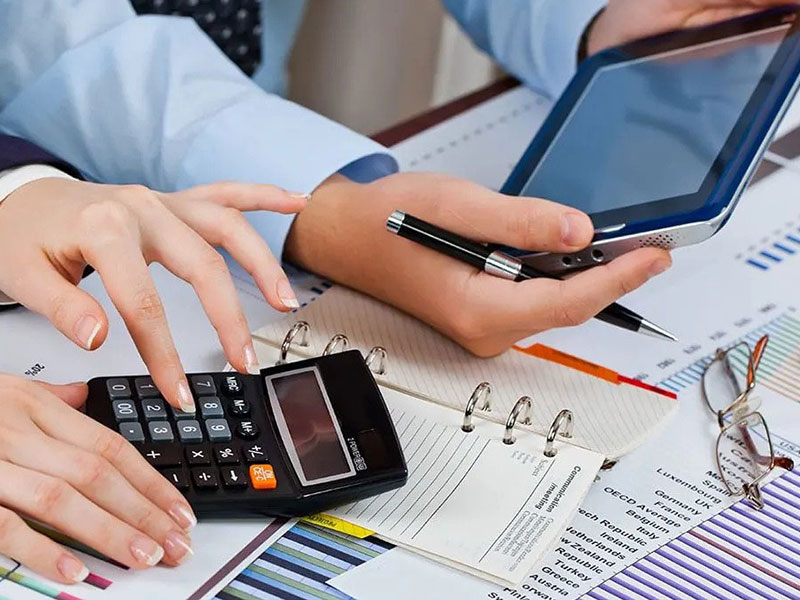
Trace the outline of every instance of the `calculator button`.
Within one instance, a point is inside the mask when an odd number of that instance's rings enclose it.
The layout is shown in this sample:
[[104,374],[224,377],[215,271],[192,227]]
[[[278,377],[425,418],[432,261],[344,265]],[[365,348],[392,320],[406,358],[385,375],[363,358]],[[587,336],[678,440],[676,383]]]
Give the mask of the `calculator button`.
[[209,468],[194,468],[192,471],[192,479],[195,486],[200,489],[214,489],[218,487],[218,481],[217,476],[214,470]]
[[152,420],[167,420],[167,412],[164,400],[160,398],[153,398],[151,399],[146,399],[142,401],[142,407],[145,419],[149,421]]
[[222,404],[219,398],[215,396],[203,397],[198,400],[202,417],[207,419],[210,418],[219,418],[224,416]]
[[249,402],[245,399],[242,398],[232,399],[231,406],[231,415],[238,417],[246,417],[250,415],[250,406]]
[[183,472],[183,471],[176,469],[171,469],[163,471],[163,476],[173,484],[177,489],[182,490],[188,489],[189,486],[187,478]]
[[186,448],[186,457],[189,464],[193,466],[202,465],[209,465],[211,461],[208,450],[203,448],[190,448]]
[[212,377],[208,375],[192,375],[190,378],[193,389],[198,396],[209,395],[216,395],[216,387]]
[[114,378],[107,380],[106,385],[109,396],[112,399],[122,399],[131,397],[131,390],[128,381],[123,378]]
[[239,464],[240,460],[238,454],[233,446],[228,445],[224,446],[219,446],[215,447],[214,451],[217,464],[222,465]]
[[264,448],[261,444],[255,443],[244,448],[243,453],[245,461],[249,464],[258,463],[262,463],[268,459]]
[[134,387],[139,398],[151,398],[160,396],[160,393],[150,377],[141,377],[134,380]]
[[253,439],[258,436],[259,430],[257,425],[252,421],[241,421],[237,426],[236,431],[238,436],[244,439]]
[[277,487],[277,483],[273,468],[270,464],[252,464],[249,469],[249,473],[252,484],[255,489],[273,489]]
[[207,419],[205,423],[208,435],[210,441],[215,442],[225,442],[231,440],[231,433],[227,421],[224,419]]
[[145,448],[143,448],[141,453],[150,464],[156,467],[167,467],[178,466],[182,464],[182,459],[179,447],[159,444],[160,445],[149,445]]
[[151,439],[155,442],[171,442],[174,438],[170,423],[166,421],[152,421],[148,423],[148,427]]
[[180,441],[184,443],[194,443],[203,441],[203,436],[200,424],[197,420],[183,420],[176,423],[176,425]]
[[223,467],[221,470],[223,485],[227,488],[232,488],[247,487],[248,483],[247,478],[243,470],[239,467]]
[[240,395],[243,390],[241,379],[236,374],[231,374],[225,376],[223,383],[223,390],[225,394],[229,396],[233,396]]
[[178,409],[171,405],[170,406],[172,415],[175,420],[190,419],[196,419],[196,413],[191,413],[182,411]]
[[127,422],[119,424],[119,431],[124,438],[130,442],[145,442],[145,436],[141,424],[137,422]]
[[116,400],[112,402],[112,407],[115,418],[117,422],[128,421],[134,421],[138,420],[138,413],[135,404],[130,400]]

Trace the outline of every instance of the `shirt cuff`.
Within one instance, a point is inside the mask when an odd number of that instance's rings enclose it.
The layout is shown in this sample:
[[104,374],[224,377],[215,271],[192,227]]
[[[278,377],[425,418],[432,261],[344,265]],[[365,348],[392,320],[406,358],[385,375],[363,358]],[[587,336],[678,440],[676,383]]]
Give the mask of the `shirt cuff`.
[[[73,177],[54,167],[48,165],[34,164],[0,171],[0,203],[19,188],[26,184],[40,179],[53,177],[69,179],[74,179]],[[0,302],[2,302],[2,296],[0,296]]]
[[580,42],[585,30],[591,23],[594,18],[607,4],[607,0],[548,0],[550,4],[547,14],[547,25],[544,30],[547,34],[544,71],[546,80],[545,86],[554,98],[562,93],[577,69]]
[[[259,95],[223,109],[197,136],[182,162],[175,186],[180,189],[203,183],[224,180],[275,184],[293,192],[310,193],[328,177],[338,172],[363,183],[398,171],[398,163],[385,147],[309,110],[274,96]],[[282,257],[284,244],[295,215],[284,215],[268,211],[258,211],[247,214],[249,222],[265,238],[276,258]],[[275,118],[265,119],[265,115],[281,115],[281,119]]]

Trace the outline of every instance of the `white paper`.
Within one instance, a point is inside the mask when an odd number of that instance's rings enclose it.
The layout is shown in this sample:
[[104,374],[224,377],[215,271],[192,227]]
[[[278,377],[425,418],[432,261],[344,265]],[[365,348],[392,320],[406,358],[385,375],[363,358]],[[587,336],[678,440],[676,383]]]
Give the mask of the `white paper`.
[[558,539],[586,493],[603,461],[602,455],[562,443],[558,444],[555,459],[543,456],[544,438],[530,434],[520,434],[514,445],[506,445],[501,441],[502,427],[487,422],[469,434],[460,430],[460,414],[386,389],[384,395],[393,417],[409,468],[409,481],[404,487],[330,511],[332,515],[374,531],[386,540],[424,552],[457,568],[499,581],[516,582],[521,580],[540,556]]

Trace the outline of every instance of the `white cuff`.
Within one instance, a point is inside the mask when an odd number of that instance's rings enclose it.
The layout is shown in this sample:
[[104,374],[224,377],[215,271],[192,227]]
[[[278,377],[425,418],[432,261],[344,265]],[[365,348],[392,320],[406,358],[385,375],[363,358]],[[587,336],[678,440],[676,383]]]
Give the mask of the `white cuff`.
[[62,171],[52,166],[40,164],[34,164],[0,171],[0,203],[12,193],[25,184],[44,178],[55,177],[69,179],[74,179],[73,177]]

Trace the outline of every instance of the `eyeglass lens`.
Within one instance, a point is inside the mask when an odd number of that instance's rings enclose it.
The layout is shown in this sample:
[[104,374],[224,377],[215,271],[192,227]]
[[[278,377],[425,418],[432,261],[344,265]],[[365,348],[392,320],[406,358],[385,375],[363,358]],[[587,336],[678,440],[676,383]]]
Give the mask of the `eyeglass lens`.
[[729,490],[734,494],[741,494],[745,484],[750,484],[764,476],[772,468],[773,456],[766,424],[762,416],[758,413],[752,413],[737,420],[732,419],[720,433],[717,442],[717,460],[720,474]]

